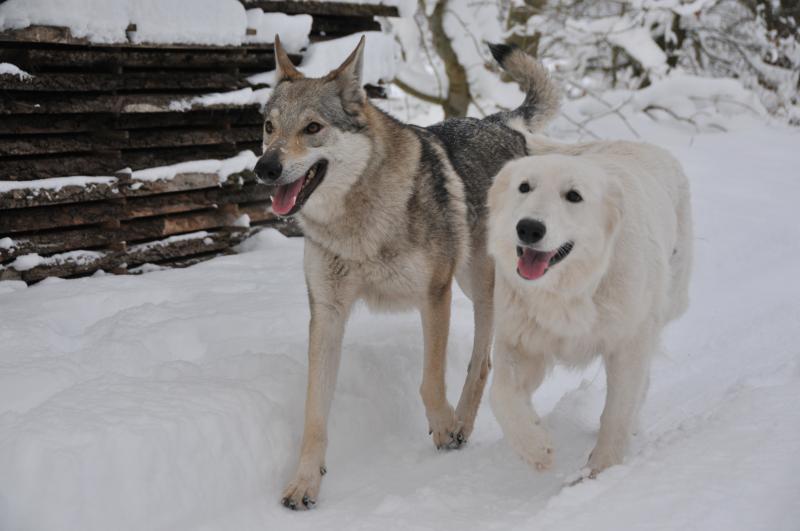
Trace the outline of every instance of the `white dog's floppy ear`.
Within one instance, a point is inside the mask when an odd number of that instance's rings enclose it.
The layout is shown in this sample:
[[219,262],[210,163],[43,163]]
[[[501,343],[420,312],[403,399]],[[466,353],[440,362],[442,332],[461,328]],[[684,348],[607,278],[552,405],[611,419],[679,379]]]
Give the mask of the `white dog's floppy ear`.
[[366,99],[366,94],[363,89],[361,84],[363,65],[363,55],[366,37],[362,36],[356,48],[344,62],[337,68],[329,73],[325,78],[326,81],[335,81],[339,87],[341,99],[346,111],[351,112],[356,111],[352,107],[362,105]]
[[276,84],[282,81],[290,81],[303,78],[304,76],[294,65],[281,44],[279,36],[276,33],[274,41],[274,49],[276,64],[276,74],[275,76]]

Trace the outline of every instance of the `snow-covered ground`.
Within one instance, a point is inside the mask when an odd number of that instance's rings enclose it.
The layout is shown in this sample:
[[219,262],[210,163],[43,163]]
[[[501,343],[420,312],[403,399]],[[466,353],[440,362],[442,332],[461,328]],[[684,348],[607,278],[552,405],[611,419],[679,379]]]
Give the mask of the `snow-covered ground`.
[[[539,474],[522,465],[506,445],[488,407],[482,407],[473,439],[461,451],[437,452],[431,443],[418,390],[421,373],[421,330],[416,314],[374,315],[360,308],[350,322],[331,424],[328,470],[316,510],[295,514],[278,505],[281,489],[294,471],[302,425],[308,311],[301,262],[303,242],[266,231],[245,244],[246,251],[183,270],[160,271],[137,276],[100,276],[75,280],[48,280],[27,289],[19,283],[0,282],[0,530],[42,530],[469,529],[793,531],[800,529],[800,240],[798,213],[800,150],[799,130],[741,118],[732,132],[695,135],[642,118],[632,123],[643,137],[672,149],[682,160],[693,185],[696,232],[696,261],[690,312],[667,330],[664,352],[654,365],[650,396],[642,414],[641,428],[625,464],[573,487],[564,486],[583,465],[593,445],[604,396],[603,368],[595,365],[580,374],[556,370],[535,398],[557,445],[554,469]],[[448,371],[449,395],[456,401],[471,347],[471,304],[460,292],[455,296]],[[623,135],[622,123],[599,132],[611,136]]]

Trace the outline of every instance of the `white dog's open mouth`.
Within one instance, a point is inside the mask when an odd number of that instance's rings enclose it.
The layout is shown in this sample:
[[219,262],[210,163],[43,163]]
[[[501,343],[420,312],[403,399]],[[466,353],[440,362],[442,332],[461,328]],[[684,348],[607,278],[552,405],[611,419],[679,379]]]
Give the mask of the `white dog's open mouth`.
[[570,253],[574,246],[574,242],[568,242],[553,251],[539,251],[529,247],[517,246],[517,254],[518,258],[517,272],[521,277],[531,281],[539,278],[545,274],[549,269],[564,259]]
[[277,186],[271,195],[272,201],[272,208],[274,213],[281,216],[288,216],[293,214],[300,210],[300,209],[323,179],[325,175],[328,162],[324,158],[313,165],[303,177],[291,183],[285,185]]

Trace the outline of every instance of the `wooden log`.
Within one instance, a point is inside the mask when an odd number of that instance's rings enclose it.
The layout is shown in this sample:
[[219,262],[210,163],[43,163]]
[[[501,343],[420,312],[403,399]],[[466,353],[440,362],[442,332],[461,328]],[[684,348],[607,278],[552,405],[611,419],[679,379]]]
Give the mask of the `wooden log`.
[[[274,55],[271,49],[250,51],[246,48],[240,47],[212,51],[202,50],[165,50],[105,49],[93,47],[67,47],[27,48],[11,47],[0,45],[0,61],[14,64],[33,74],[41,72],[59,71],[66,65],[75,68],[98,70],[106,70],[114,68],[133,69],[139,68],[189,70],[206,70],[217,71],[233,68],[260,68],[264,71],[274,69]],[[291,58],[299,63],[301,56],[292,53]]]
[[72,277],[90,274],[100,269],[109,270],[116,269],[123,260],[119,253],[110,252],[92,260],[81,260],[79,261],[66,259],[62,262],[38,266],[25,271],[18,272],[21,279],[29,283],[36,282],[48,277]]
[[222,255],[232,254],[232,251],[224,249],[224,250],[217,251],[180,258],[156,262],[156,265],[172,268],[177,268],[177,269],[189,267],[212,259]]
[[161,113],[144,113],[115,115],[111,113],[85,114],[54,114],[48,115],[34,114],[8,115],[0,119],[0,135],[56,134],[61,133],[84,133],[92,131],[118,129],[162,129],[172,127],[195,127],[208,126],[220,129],[242,125],[255,125],[261,128],[264,118],[258,108],[247,107],[240,109],[199,109],[181,112]]
[[128,267],[146,263],[156,263],[214,252],[228,249],[244,240],[248,236],[249,230],[220,230],[209,232],[205,235],[193,237],[191,233],[186,235],[142,243],[129,247],[125,256]]
[[108,175],[125,166],[121,157],[121,153],[87,153],[51,156],[23,157],[0,160],[0,180],[13,181],[23,181],[57,177],[68,175]]
[[231,157],[244,150],[256,148],[260,154],[260,142],[230,143],[217,145],[159,148],[151,148],[143,150],[130,150],[123,153],[119,151],[102,153],[97,152],[10,158],[0,160],[0,180],[15,181],[32,180],[69,175],[109,175],[124,167],[130,167],[135,170],[162,166],[194,160],[207,159],[222,159]]
[[72,203],[60,205],[8,210],[0,210],[0,234],[9,234],[55,228],[97,224],[111,220],[119,219],[124,213],[124,206],[117,202],[109,202],[97,201],[88,203]]
[[257,223],[276,219],[278,217],[272,212],[270,200],[261,201],[243,204],[240,204],[238,209],[241,214],[245,214],[249,216],[251,223]]
[[212,208],[228,204],[238,203],[247,201],[268,200],[271,188],[261,184],[251,184],[240,188],[230,187],[222,187],[185,192],[179,192],[148,196],[137,198],[129,198],[126,204],[124,219],[130,219]]
[[[37,188],[35,180],[31,182],[31,187],[21,188],[0,193],[0,209],[18,209],[92,201],[115,200],[123,197],[132,198],[144,197],[154,195],[207,189],[206,196],[209,205],[218,203],[259,200],[268,197],[266,185],[255,184],[255,176],[250,170],[228,176],[222,183],[216,174],[204,173],[181,173],[169,180],[117,182],[94,184],[86,186],[73,186],[65,185],[58,189]],[[223,196],[229,196],[234,198],[227,201],[223,200]]]
[[[123,94],[119,95],[101,94],[88,98],[84,96],[56,93],[44,93],[32,95],[28,93],[11,94],[0,92],[0,114],[75,114],[98,113],[128,114],[147,113],[173,113],[177,112],[169,107],[171,103],[197,95],[195,94]],[[204,107],[195,107],[195,109],[250,109],[259,110],[259,105],[255,104],[247,106],[222,104]]]
[[355,18],[347,16],[321,15],[315,15],[313,18],[311,33],[332,36],[332,35],[341,36],[363,31],[380,31],[381,27],[380,23],[370,18],[365,17],[359,18]]
[[367,4],[358,4],[343,2],[329,2],[307,1],[298,2],[290,0],[243,0],[243,4],[248,8],[259,8],[267,12],[279,12],[291,14],[332,15],[358,17],[371,17],[376,16],[395,17],[399,16],[399,10],[394,6]]
[[6,76],[0,79],[0,88],[7,91],[78,92],[100,92],[154,90],[179,90],[228,91],[246,87],[248,83],[234,75],[222,73],[160,71],[156,72],[136,72],[119,74],[78,73],[52,73],[38,74],[24,79],[14,76]]
[[6,249],[0,248],[0,262],[6,262],[19,256],[31,253],[46,255],[72,250],[85,249],[94,249],[109,246],[117,241],[119,236],[116,232],[99,228],[95,226],[72,229],[61,229],[53,231],[41,232],[13,237],[13,246]]
[[165,237],[171,235],[232,226],[235,219],[226,213],[214,209],[205,211],[199,211],[152,218],[140,218],[123,222],[119,232],[122,239],[128,242],[133,242],[151,239],[155,237]]
[[212,128],[185,128],[124,131],[114,130],[96,130],[91,133],[17,136],[9,138],[0,138],[0,157],[79,152],[89,152],[97,150],[121,150],[160,147],[170,147],[197,146],[234,143],[241,141],[257,141],[262,137],[261,126],[246,126],[228,129]]
[[[49,189],[32,186],[0,192],[0,209],[15,209],[42,206],[63,203],[77,203],[89,201],[97,201],[113,199],[122,196],[119,188],[113,183],[95,183],[84,186],[76,186],[66,185],[56,189]],[[14,214],[8,213],[9,217]]]

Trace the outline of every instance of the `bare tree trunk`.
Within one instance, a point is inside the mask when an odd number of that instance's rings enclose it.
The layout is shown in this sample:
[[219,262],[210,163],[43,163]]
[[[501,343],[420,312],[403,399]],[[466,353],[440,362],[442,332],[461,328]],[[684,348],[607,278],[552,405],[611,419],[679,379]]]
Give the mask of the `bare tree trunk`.
[[448,91],[446,97],[442,104],[446,118],[466,116],[471,97],[466,73],[450,43],[450,39],[446,34],[443,27],[443,19],[447,6],[448,0],[439,0],[428,21],[432,35],[433,43],[437,53],[443,62],[448,80]]

